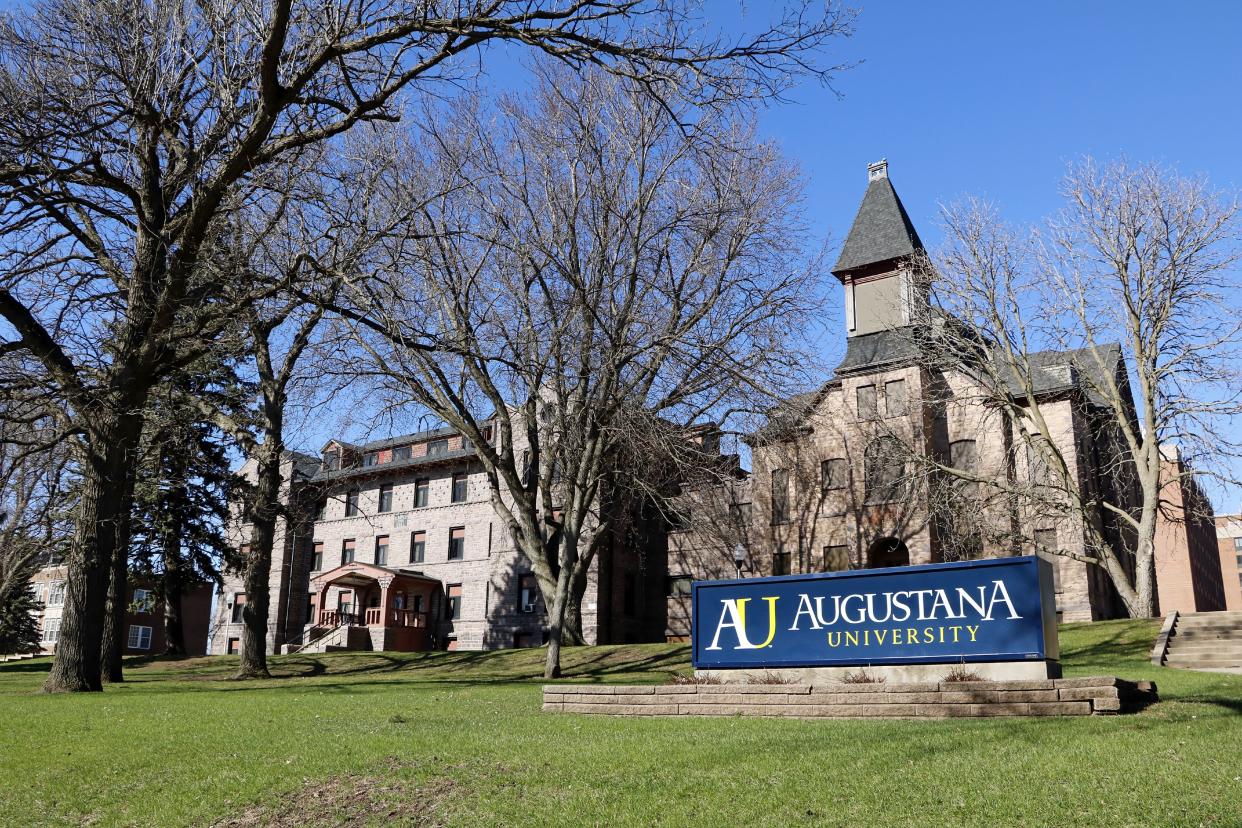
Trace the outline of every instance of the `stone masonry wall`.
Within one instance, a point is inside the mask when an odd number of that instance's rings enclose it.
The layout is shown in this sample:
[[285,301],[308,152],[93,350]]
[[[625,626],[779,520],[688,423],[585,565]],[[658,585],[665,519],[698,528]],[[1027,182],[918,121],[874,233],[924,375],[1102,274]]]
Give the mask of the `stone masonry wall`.
[[551,712],[639,716],[728,715],[811,718],[926,718],[1113,714],[1131,712],[1157,700],[1156,687],[1150,682],[1131,682],[1113,677],[1078,678],[997,682],[940,682],[897,684],[768,685],[756,684],[689,684],[656,686],[544,685],[543,710]]

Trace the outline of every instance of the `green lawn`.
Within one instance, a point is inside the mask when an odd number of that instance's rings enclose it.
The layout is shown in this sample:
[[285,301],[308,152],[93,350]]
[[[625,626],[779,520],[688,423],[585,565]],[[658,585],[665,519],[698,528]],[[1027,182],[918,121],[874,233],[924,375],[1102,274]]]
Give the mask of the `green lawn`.
[[[127,683],[96,695],[45,696],[38,693],[47,660],[0,665],[0,825],[334,825],[338,824],[787,826],[794,825],[1088,825],[1093,826],[1242,825],[1242,676],[1184,672],[1152,667],[1146,657],[1158,625],[1149,621],[1063,626],[1061,640],[1067,675],[1109,674],[1156,681],[1163,701],[1140,714],[1114,717],[927,721],[809,721],[742,719],[616,719],[540,712],[540,650],[446,654],[342,654],[276,658],[277,680],[246,684],[225,681],[234,660],[224,657],[131,665]],[[570,649],[566,659],[570,682],[660,682],[689,669],[686,647],[647,645]]]

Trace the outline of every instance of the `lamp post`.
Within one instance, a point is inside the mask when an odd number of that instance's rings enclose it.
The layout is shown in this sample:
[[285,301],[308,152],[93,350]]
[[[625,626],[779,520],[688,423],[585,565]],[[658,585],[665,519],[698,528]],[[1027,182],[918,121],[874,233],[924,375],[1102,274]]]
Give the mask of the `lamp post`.
[[748,554],[744,545],[739,543],[734,547],[733,554],[736,570],[736,578],[742,579],[742,566],[746,563]]

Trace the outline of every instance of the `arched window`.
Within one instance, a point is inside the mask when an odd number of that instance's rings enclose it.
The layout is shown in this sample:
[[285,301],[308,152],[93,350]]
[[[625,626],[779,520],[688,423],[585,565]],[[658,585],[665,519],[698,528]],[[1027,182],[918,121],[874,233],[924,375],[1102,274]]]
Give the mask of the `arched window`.
[[866,448],[864,454],[866,494],[866,500],[871,503],[894,501],[905,495],[905,484],[907,475],[904,449],[899,440],[890,436],[883,436],[872,441]]
[[[979,474],[977,444],[973,439],[956,440],[950,444],[950,465],[954,468],[971,475]],[[957,487],[961,495],[967,498],[977,498],[978,493],[977,484],[973,480],[962,479],[957,482]]]

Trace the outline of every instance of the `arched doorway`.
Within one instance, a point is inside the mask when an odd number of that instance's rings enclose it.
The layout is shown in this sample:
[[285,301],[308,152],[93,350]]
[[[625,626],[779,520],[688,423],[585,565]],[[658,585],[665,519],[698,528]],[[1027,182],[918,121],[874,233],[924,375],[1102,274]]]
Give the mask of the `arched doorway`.
[[867,549],[867,560],[869,568],[893,567],[910,565],[910,558],[908,548],[900,539],[889,536],[877,538]]

